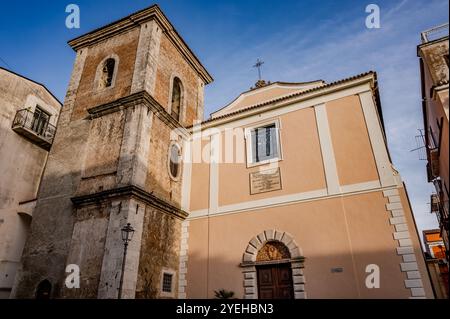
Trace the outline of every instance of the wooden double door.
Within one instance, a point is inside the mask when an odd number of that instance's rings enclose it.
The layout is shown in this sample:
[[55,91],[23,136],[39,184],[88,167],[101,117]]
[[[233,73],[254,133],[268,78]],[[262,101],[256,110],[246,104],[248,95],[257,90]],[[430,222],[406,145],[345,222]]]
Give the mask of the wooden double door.
[[258,289],[258,293],[259,299],[294,299],[294,294],[293,283],[291,265],[290,263],[286,263],[282,264],[276,264],[260,266],[257,266]]

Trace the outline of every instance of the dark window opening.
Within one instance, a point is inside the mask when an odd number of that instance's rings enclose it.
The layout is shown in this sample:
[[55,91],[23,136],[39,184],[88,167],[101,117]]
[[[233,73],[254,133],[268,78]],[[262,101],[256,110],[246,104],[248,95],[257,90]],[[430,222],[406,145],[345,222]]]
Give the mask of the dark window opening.
[[49,122],[50,116],[50,115],[37,106],[34,112],[32,122],[31,129],[39,135],[42,135],[45,131]]
[[164,273],[163,276],[162,291],[167,293],[171,293],[172,291],[172,285],[173,275],[168,273]]
[[52,287],[51,283],[47,280],[42,280],[44,281],[40,282],[37,288],[36,293],[36,299],[50,299],[50,296]]
[[181,156],[181,151],[179,147],[177,145],[173,144],[171,147],[170,152],[169,167],[171,176],[174,178],[177,178],[179,174],[179,167]]
[[182,101],[182,84],[180,79],[176,77],[173,81],[172,95],[171,108],[171,113],[172,117],[176,119],[178,121],[180,120],[180,116]]
[[104,63],[104,65],[102,69],[101,84],[102,87],[107,88],[105,87],[110,87],[112,84],[114,74],[115,64],[115,59],[111,58],[108,58]]

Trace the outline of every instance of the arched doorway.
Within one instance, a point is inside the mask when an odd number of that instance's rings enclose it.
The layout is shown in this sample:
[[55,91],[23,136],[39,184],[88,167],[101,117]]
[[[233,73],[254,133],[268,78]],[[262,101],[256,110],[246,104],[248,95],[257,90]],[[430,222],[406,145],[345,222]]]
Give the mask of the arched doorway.
[[258,296],[259,299],[294,299],[294,288],[290,261],[291,256],[287,247],[282,242],[276,241],[267,241],[257,254],[256,261]]
[[251,239],[246,247],[241,265],[244,278],[244,299],[261,299],[268,298],[273,299],[284,298],[288,298],[302,299],[306,298],[305,285],[305,279],[303,271],[304,265],[304,259],[300,249],[291,235],[285,232],[274,230],[266,230]]
[[36,296],[35,294],[36,299],[50,299],[52,286],[50,282],[49,281],[45,279],[46,280],[41,281],[37,287],[36,292]]

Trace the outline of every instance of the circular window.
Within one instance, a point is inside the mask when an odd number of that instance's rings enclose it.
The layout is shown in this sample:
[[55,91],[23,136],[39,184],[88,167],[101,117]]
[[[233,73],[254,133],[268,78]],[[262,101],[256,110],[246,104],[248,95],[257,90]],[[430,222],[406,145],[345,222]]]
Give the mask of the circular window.
[[169,152],[169,172],[170,176],[174,179],[178,179],[180,173],[181,155],[181,148],[176,144],[174,143],[170,145]]

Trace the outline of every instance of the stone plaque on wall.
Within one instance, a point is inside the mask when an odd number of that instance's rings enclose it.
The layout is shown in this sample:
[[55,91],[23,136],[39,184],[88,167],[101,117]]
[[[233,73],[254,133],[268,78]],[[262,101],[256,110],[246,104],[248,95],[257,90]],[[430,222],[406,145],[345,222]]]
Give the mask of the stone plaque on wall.
[[250,173],[250,195],[266,192],[273,191],[281,189],[281,183],[280,168],[273,168],[275,169],[270,169],[263,171],[253,172],[255,173]]

